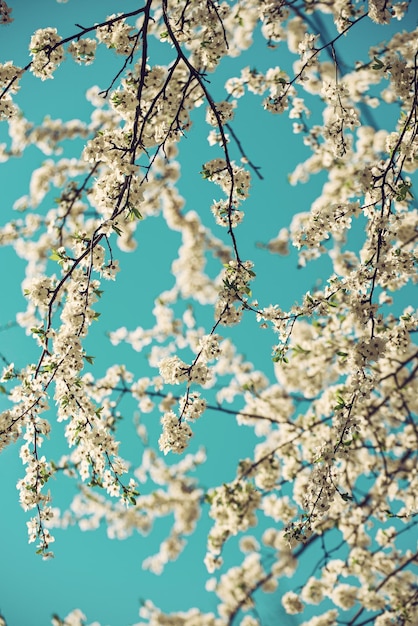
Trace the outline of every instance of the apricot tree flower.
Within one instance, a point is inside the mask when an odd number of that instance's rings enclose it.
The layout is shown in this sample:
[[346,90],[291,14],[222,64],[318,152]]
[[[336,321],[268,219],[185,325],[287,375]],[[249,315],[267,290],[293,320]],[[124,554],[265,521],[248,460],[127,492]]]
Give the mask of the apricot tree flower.
[[[417,532],[418,514],[418,365],[416,296],[418,223],[416,193],[418,153],[418,31],[411,18],[415,2],[391,0],[146,0],[134,6],[123,0],[103,19],[97,2],[97,20],[66,19],[64,25],[35,19],[22,62],[0,57],[0,163],[3,168],[0,243],[20,278],[16,301],[3,289],[8,319],[1,319],[0,331],[19,333],[19,340],[2,348],[0,451],[17,444],[23,468],[17,480],[17,499],[27,515],[28,540],[43,559],[60,558],[61,531],[73,525],[86,532],[105,526],[108,538],[121,540],[137,532],[160,540],[140,562],[144,570],[164,577],[180,563],[190,535],[200,542],[199,558],[208,576],[202,587],[211,597],[212,612],[201,611],[192,589],[183,610],[170,612],[144,597],[136,626],[269,626],[279,610],[305,626],[418,624]],[[70,85],[76,114],[39,118],[31,93],[50,104]],[[74,610],[60,618],[50,593],[53,626],[84,626],[87,622],[74,588]],[[0,0],[0,33],[19,33],[19,22],[8,3]],[[18,181],[7,174],[18,159],[23,165]],[[64,504],[64,480],[74,488]],[[10,280],[8,262],[3,262],[3,280]]]

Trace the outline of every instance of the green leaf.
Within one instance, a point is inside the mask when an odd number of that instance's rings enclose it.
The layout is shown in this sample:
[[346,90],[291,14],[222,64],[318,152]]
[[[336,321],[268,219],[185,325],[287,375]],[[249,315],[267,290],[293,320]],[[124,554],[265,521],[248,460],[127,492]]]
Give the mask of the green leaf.
[[334,410],[339,410],[345,408],[346,408],[346,404],[344,400],[341,395],[337,394],[337,398],[336,396],[337,401],[337,405],[335,407],[334,405]]
[[135,207],[129,203],[128,208],[129,213],[128,218],[130,221],[134,221],[135,219],[139,220],[143,220],[143,217],[139,210]]
[[396,198],[397,201],[404,201],[408,195],[412,198],[413,198],[413,196],[409,190],[410,186],[411,186],[409,182],[403,182],[398,188]]
[[93,365],[94,363],[94,358],[95,358],[94,356],[90,356],[84,355],[84,358],[89,364]]
[[62,256],[55,250],[53,249],[52,253],[49,257],[50,260],[56,261],[60,261],[62,260]]
[[291,348],[295,354],[309,354],[311,350],[307,350],[298,344],[297,344]]
[[47,372],[51,373],[55,371],[56,367],[57,366],[53,363],[50,363],[50,364],[43,366],[42,370],[43,372]]
[[384,63],[379,59],[375,56],[374,57],[375,64],[373,66],[372,64],[372,69],[377,70],[379,70],[383,68],[384,67]]
[[45,331],[43,328],[39,328],[33,327],[30,329],[33,334],[36,334],[40,336],[45,336]]

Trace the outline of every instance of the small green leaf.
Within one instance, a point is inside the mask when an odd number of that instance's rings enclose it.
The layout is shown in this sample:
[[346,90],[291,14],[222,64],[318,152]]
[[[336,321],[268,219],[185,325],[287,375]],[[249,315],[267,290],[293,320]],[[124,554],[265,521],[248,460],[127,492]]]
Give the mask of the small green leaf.
[[49,257],[50,260],[57,261],[61,261],[62,259],[61,255],[55,250],[54,249],[52,253]]
[[40,336],[45,336],[45,331],[43,328],[39,328],[33,327],[30,329],[33,334],[36,334]]
[[50,373],[55,371],[56,367],[57,366],[53,363],[50,363],[50,364],[43,366],[42,371]]
[[337,394],[336,398],[337,400],[337,404],[338,405],[334,406],[334,410],[338,410],[342,409],[346,407],[346,404],[344,400],[341,395]]
[[142,221],[143,217],[140,211],[137,209],[133,207],[132,210],[132,211],[137,219]]
[[384,63],[379,59],[375,56],[374,57],[375,64],[373,66],[372,64],[372,69],[377,70],[379,70],[383,68],[384,67]]

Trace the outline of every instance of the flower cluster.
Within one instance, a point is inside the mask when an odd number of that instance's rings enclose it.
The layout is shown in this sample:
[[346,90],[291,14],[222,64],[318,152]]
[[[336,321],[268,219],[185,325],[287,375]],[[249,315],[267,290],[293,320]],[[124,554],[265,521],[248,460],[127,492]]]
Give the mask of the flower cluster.
[[235,104],[233,102],[223,101],[214,104],[213,108],[208,108],[206,119],[210,125],[215,126],[223,125],[233,119],[234,113]]
[[57,34],[57,30],[52,28],[38,29],[31,38],[29,48],[33,59],[31,65],[31,70],[34,75],[44,80],[49,78],[53,78],[53,73],[61,63],[64,57],[64,52],[61,43],[61,37]]
[[96,34],[98,41],[115,50],[118,54],[127,55],[131,52],[134,45],[134,38],[131,37],[132,27],[122,17],[115,14],[108,16],[106,21],[109,23],[109,26],[102,26],[96,29]]
[[188,393],[180,399],[180,413],[182,417],[187,420],[194,420],[200,417],[204,411],[206,407],[206,401],[202,398],[201,398],[199,393],[195,392]]
[[261,495],[249,481],[236,481],[235,482],[221,486],[209,492],[207,499],[210,504],[210,516],[216,521],[208,537],[208,547],[209,555],[219,555],[225,542],[230,536],[246,530],[250,527],[256,525],[256,519],[255,512],[261,500]]
[[229,7],[225,2],[207,5],[203,0],[198,1],[184,6],[181,4],[176,7],[170,7],[170,13],[165,15],[165,22],[168,30],[159,35],[163,40],[170,41],[174,38],[186,46],[192,53],[192,61],[195,66],[201,68],[206,68],[213,71],[223,56],[228,53],[228,41],[225,34],[224,21],[228,19]]
[[68,51],[73,57],[76,62],[83,65],[90,65],[94,61],[97,44],[97,40],[89,38],[84,38],[77,41],[72,41],[68,47]]
[[158,441],[160,449],[166,454],[170,451],[176,453],[181,454],[187,447],[192,434],[190,426],[186,423],[181,423],[179,419],[172,410],[164,414],[161,420],[163,431]]
[[172,357],[168,357],[162,360],[159,366],[160,375],[161,375],[165,383],[172,384],[178,384],[187,380],[190,369],[190,367],[182,361],[176,356]]
[[10,15],[12,11],[12,9],[6,4],[5,0],[1,0],[0,3],[0,24],[3,25],[10,24],[13,20],[13,19]]
[[249,285],[250,281],[254,279],[255,275],[252,269],[253,265],[251,261],[240,262],[230,261],[225,267],[223,274],[223,285],[219,293],[215,308],[215,317],[220,320],[220,323],[227,326],[236,324],[240,321],[244,308],[246,302],[251,293]]
[[344,84],[324,83],[322,91],[322,95],[324,99],[329,105],[324,112],[325,124],[323,131],[324,138],[331,147],[335,157],[343,157],[350,148],[349,138],[344,131],[347,129],[352,130],[360,124],[356,110],[348,105],[346,101],[349,94],[348,90]]

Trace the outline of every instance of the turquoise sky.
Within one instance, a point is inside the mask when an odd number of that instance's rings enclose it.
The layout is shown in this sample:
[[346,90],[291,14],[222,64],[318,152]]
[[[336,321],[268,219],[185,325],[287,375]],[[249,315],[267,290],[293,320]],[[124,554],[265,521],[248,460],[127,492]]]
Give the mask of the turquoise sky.
[[[35,555],[34,545],[28,545],[26,523],[30,516],[20,508],[15,483],[24,474],[16,445],[0,455],[1,486],[0,547],[2,567],[0,598],[0,610],[10,626],[45,626],[54,612],[63,617],[76,606],[83,610],[89,622],[98,621],[104,626],[125,626],[136,622],[141,599],[149,599],[166,611],[185,610],[195,605],[203,611],[216,610],[216,597],[204,591],[206,571],[202,563],[205,552],[205,537],[211,523],[203,517],[198,533],[189,538],[188,546],[178,561],[168,565],[162,578],[141,570],[142,559],[155,552],[171,520],[162,520],[148,537],[137,535],[123,541],[109,541],[104,528],[86,534],[75,528],[55,532],[55,559],[45,562]],[[250,95],[239,103],[234,128],[252,161],[260,166],[264,181],[253,177],[251,195],[244,207],[247,215],[237,233],[241,257],[254,260],[259,278],[254,295],[266,305],[277,301],[285,309],[330,272],[330,265],[324,258],[299,271],[295,253],[288,257],[273,256],[256,246],[257,242],[266,242],[290,222],[290,215],[309,208],[311,201],[318,195],[323,179],[319,176],[307,185],[289,188],[286,176],[308,153],[300,137],[293,135],[287,116],[271,116],[264,112],[257,97]],[[124,363],[138,377],[150,373],[144,357],[125,346],[111,348],[105,333],[124,325],[129,329],[153,325],[152,304],[159,292],[172,286],[169,268],[179,242],[178,233],[168,232],[161,218],[151,218],[141,223],[137,231],[138,249],[130,255],[115,251],[122,269],[115,283],[103,285],[106,290],[99,307],[101,318],[87,341],[88,351],[96,357],[95,373],[99,376],[114,363]],[[9,60],[24,66],[28,61],[28,44],[34,29],[55,26],[62,38],[76,31],[75,21],[85,26],[101,21],[110,13],[133,10],[137,5],[130,0],[70,0],[67,5],[50,0],[27,1],[10,0],[15,22],[0,29],[0,63]],[[45,115],[61,119],[86,118],[92,111],[83,94],[92,83],[106,88],[122,60],[101,49],[95,64],[83,69],[68,58],[51,81],[42,82],[28,74],[22,81],[22,89],[16,100],[29,120],[40,122]],[[206,447],[209,459],[201,474],[205,486],[233,479],[237,459],[251,453],[254,439],[235,425],[234,417],[208,412],[194,428],[195,435],[191,450]],[[212,226],[211,199],[221,197],[218,189],[199,175],[202,163],[219,155],[206,143],[208,128],[203,122],[204,110],[196,111],[192,132],[180,145],[182,176],[179,188],[186,201],[186,210],[196,210],[206,225]],[[32,147],[23,158],[0,165],[0,226],[16,217],[12,203],[27,191],[31,171],[47,158]],[[260,36],[256,46],[236,60],[226,59],[209,86],[216,99],[221,99],[223,80],[247,64],[262,70],[274,64],[290,68],[290,58],[284,47],[269,51]],[[12,250],[0,248],[4,294],[0,312],[0,327],[12,321],[25,305],[20,286],[25,266]],[[241,327],[221,333],[235,337],[250,361],[272,378],[271,348],[274,338],[270,330],[260,333],[254,319],[245,319]],[[0,333],[0,355],[20,367],[37,358],[36,345],[16,327]],[[132,436],[134,406],[127,401],[120,406],[125,419],[121,427],[121,455],[138,463],[142,447]],[[266,626],[282,623],[286,626],[301,623],[295,618],[283,615],[279,598],[290,586],[285,579],[276,594],[268,598],[263,608]],[[67,506],[73,489],[64,481],[51,482],[55,506]],[[145,417],[153,447],[158,447],[159,411]],[[357,31],[356,46],[362,47],[373,33],[369,23]],[[200,324],[209,323],[212,314],[198,310]],[[225,550],[232,563],[237,551],[234,541]],[[54,443],[45,444],[45,453],[58,454]],[[38,211],[47,211],[53,192]],[[6,125],[0,128],[0,142],[5,140]],[[78,154],[72,145],[65,145],[65,151]],[[347,52],[347,42],[342,41],[341,52]],[[158,61],[165,59],[155,46]],[[60,441],[59,428],[54,428]],[[8,406],[4,399],[0,408]]]

